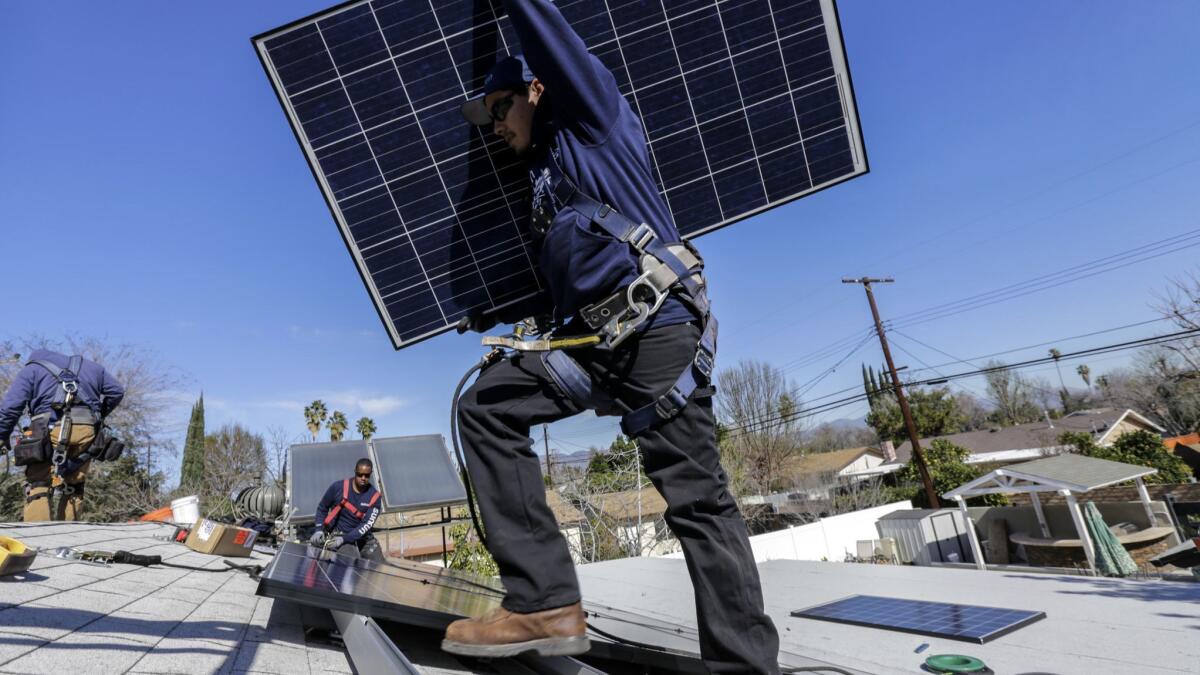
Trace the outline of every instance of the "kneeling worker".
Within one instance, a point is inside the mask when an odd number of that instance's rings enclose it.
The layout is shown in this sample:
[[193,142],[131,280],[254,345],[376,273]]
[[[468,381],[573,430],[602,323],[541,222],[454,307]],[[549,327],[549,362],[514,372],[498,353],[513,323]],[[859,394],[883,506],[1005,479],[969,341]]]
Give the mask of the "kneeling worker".
[[[125,390],[103,366],[79,356],[69,356],[41,348],[33,352],[30,360],[15,377],[0,403],[0,455],[6,451],[12,432],[23,411],[28,410],[30,417],[30,432],[24,436],[25,445],[37,449],[22,456],[21,445],[17,447],[15,463],[25,468],[26,480],[25,522],[51,520],[51,491],[60,495],[53,519],[75,521],[81,515],[86,475],[91,463],[91,456],[81,457],[91,447],[103,418],[113,411],[124,398]],[[67,438],[61,438],[65,419],[71,419]]]
[[384,563],[384,556],[378,543],[371,531],[380,513],[380,493],[370,484],[374,466],[369,458],[361,458],[356,464],[354,478],[334,482],[327,490],[317,506],[315,517],[316,529],[310,540],[311,545],[332,550],[342,555],[366,558]]

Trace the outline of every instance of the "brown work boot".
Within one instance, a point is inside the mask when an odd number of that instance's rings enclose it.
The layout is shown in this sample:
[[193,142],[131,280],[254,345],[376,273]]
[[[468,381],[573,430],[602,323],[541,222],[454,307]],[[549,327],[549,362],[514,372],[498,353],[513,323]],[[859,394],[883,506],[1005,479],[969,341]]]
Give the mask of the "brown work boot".
[[571,605],[532,613],[516,613],[500,608],[477,618],[457,620],[448,626],[442,645],[444,651],[460,655],[480,657],[510,657],[529,651],[535,651],[542,656],[567,656],[585,653],[591,648],[586,633],[585,615],[580,602]]

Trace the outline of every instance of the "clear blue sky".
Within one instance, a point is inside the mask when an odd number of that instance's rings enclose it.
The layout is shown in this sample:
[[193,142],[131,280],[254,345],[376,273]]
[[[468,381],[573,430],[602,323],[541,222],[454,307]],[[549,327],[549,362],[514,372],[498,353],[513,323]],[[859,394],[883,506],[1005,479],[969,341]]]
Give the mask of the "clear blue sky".
[[[393,351],[251,46],[249,37],[328,6],[326,2],[9,2],[0,28],[0,215],[7,241],[2,269],[8,306],[0,336],[87,334],[146,346],[189,379],[178,395],[180,441],[191,400],[204,389],[210,428],[234,420],[260,431],[273,424],[303,433],[302,405],[318,397],[350,416],[372,415],[384,435],[447,433],[449,397],[459,376],[481,353],[475,337],[446,335],[398,352]],[[861,290],[838,282],[843,275],[895,275],[897,283],[878,292],[884,315],[896,317],[1200,228],[1200,75],[1195,52],[1200,6],[1191,1],[1055,3],[883,2],[845,0],[839,5],[872,173],[700,239],[722,328],[720,365],[752,357],[787,366],[799,384],[810,380],[844,356],[851,344],[817,363],[795,368],[801,357],[867,327],[870,318]],[[968,357],[1152,318],[1151,295],[1169,277],[1195,268],[1196,247],[1013,300],[904,329],[908,335],[957,356]],[[583,418],[552,426],[552,445],[567,452],[610,440],[616,424]],[[879,363],[878,346],[870,344],[811,389],[810,398],[857,384],[860,362]],[[1150,334],[1149,326],[1060,345],[1064,351]],[[931,364],[946,357],[898,337],[896,342]],[[1089,361],[1095,374],[1122,364],[1123,358]],[[861,416],[862,408],[846,408],[830,417]],[[1009,360],[1045,355],[1042,347]]]

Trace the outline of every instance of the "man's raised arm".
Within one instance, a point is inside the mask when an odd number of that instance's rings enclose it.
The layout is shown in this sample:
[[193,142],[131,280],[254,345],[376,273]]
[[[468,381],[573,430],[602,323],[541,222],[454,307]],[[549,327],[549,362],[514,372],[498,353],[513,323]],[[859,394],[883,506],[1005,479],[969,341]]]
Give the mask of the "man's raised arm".
[[584,43],[553,3],[548,0],[505,0],[504,5],[521,41],[521,48],[530,68],[551,94],[556,108],[564,119],[576,123],[585,141],[596,143],[606,138],[619,113],[619,93],[615,79],[599,60],[588,52]]

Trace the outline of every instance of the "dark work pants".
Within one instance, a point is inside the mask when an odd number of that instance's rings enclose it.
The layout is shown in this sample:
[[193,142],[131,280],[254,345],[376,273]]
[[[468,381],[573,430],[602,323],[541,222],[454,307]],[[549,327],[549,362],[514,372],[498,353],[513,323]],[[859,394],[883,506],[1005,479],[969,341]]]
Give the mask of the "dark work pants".
[[[567,605],[580,601],[580,591],[568,547],[547,504],[539,460],[532,450],[531,426],[563,419],[583,411],[556,388],[536,353],[496,363],[485,370],[460,401],[459,419],[467,466],[487,533],[488,549],[497,561],[507,594],[502,604],[511,611],[525,613]],[[667,503],[666,521],[682,546],[695,594],[702,657],[712,673],[777,673],[778,634],[764,611],[760,583],[743,519],[727,487],[716,446],[711,397],[695,398],[679,414],[636,437],[646,472]],[[660,328],[629,340],[616,351],[582,350],[571,353],[607,392],[630,407],[642,406],[668,389],[691,360],[701,331],[690,323]]]

